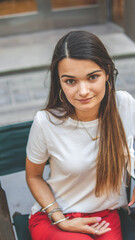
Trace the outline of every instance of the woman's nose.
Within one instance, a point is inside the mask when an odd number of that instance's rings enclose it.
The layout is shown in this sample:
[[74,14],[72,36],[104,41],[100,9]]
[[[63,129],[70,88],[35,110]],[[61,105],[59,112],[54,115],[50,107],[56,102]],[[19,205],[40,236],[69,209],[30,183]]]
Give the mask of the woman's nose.
[[90,90],[87,83],[82,82],[81,84],[80,82],[79,89],[79,95],[83,97],[87,96],[89,94]]

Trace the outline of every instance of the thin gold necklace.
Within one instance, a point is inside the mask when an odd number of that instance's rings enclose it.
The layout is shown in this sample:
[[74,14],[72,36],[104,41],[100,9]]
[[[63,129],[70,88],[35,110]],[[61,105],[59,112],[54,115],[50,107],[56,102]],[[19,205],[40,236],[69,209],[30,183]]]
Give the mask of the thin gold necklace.
[[92,137],[90,133],[88,132],[87,127],[86,129],[82,121],[79,120],[82,126],[85,130],[92,140],[93,141],[95,141],[100,138],[99,137],[98,134],[96,137]]

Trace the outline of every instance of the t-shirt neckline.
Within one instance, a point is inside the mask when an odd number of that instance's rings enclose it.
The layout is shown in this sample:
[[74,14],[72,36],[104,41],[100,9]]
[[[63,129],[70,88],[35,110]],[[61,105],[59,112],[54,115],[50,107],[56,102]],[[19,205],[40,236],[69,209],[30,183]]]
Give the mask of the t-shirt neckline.
[[[84,126],[87,127],[97,127],[98,125],[98,119],[97,119],[90,121],[82,121],[82,123],[78,120],[75,120],[70,117],[68,117],[66,121],[67,122],[71,124],[72,125],[77,126],[81,128],[84,128]],[[83,125],[81,124],[83,123]]]

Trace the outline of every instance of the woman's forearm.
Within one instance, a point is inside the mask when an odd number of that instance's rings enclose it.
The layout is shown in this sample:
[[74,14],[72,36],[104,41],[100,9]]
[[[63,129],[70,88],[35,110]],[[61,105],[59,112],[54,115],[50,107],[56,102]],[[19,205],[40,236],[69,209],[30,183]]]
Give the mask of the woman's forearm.
[[44,207],[52,202],[56,201],[55,200],[54,196],[50,188],[43,178],[41,176],[27,177],[27,174],[26,177],[27,183],[32,194],[36,200],[40,205],[42,207]]
[[[31,162],[27,157],[26,159],[26,179],[30,190],[32,194],[41,207],[42,208],[44,208],[55,201],[55,198],[49,186],[43,178],[43,172],[45,167],[45,163],[39,164],[35,164]],[[64,218],[63,212],[59,211],[55,213],[53,213],[52,217],[53,221],[57,221],[63,218]],[[57,203],[58,202],[56,202],[45,211],[48,213],[53,209],[59,207]]]
[[[55,198],[50,188],[43,178],[41,176],[31,177],[27,177],[27,174],[26,176],[27,182],[30,190],[32,194],[36,200],[40,205],[43,209],[51,203],[55,201]],[[52,217],[53,221],[57,221],[65,217],[61,211],[57,211],[59,212],[53,213]],[[45,211],[48,213],[53,209],[59,207],[57,203],[58,202],[56,202]]]

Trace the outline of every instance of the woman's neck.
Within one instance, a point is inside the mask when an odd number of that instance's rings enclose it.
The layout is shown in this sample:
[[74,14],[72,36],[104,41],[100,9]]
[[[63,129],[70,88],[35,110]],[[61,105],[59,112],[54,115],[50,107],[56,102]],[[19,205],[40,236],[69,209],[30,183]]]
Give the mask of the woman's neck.
[[92,114],[88,112],[81,112],[81,114],[77,112],[74,113],[74,114],[70,116],[72,119],[86,122],[96,120],[98,118],[98,114],[96,113],[97,114]]

